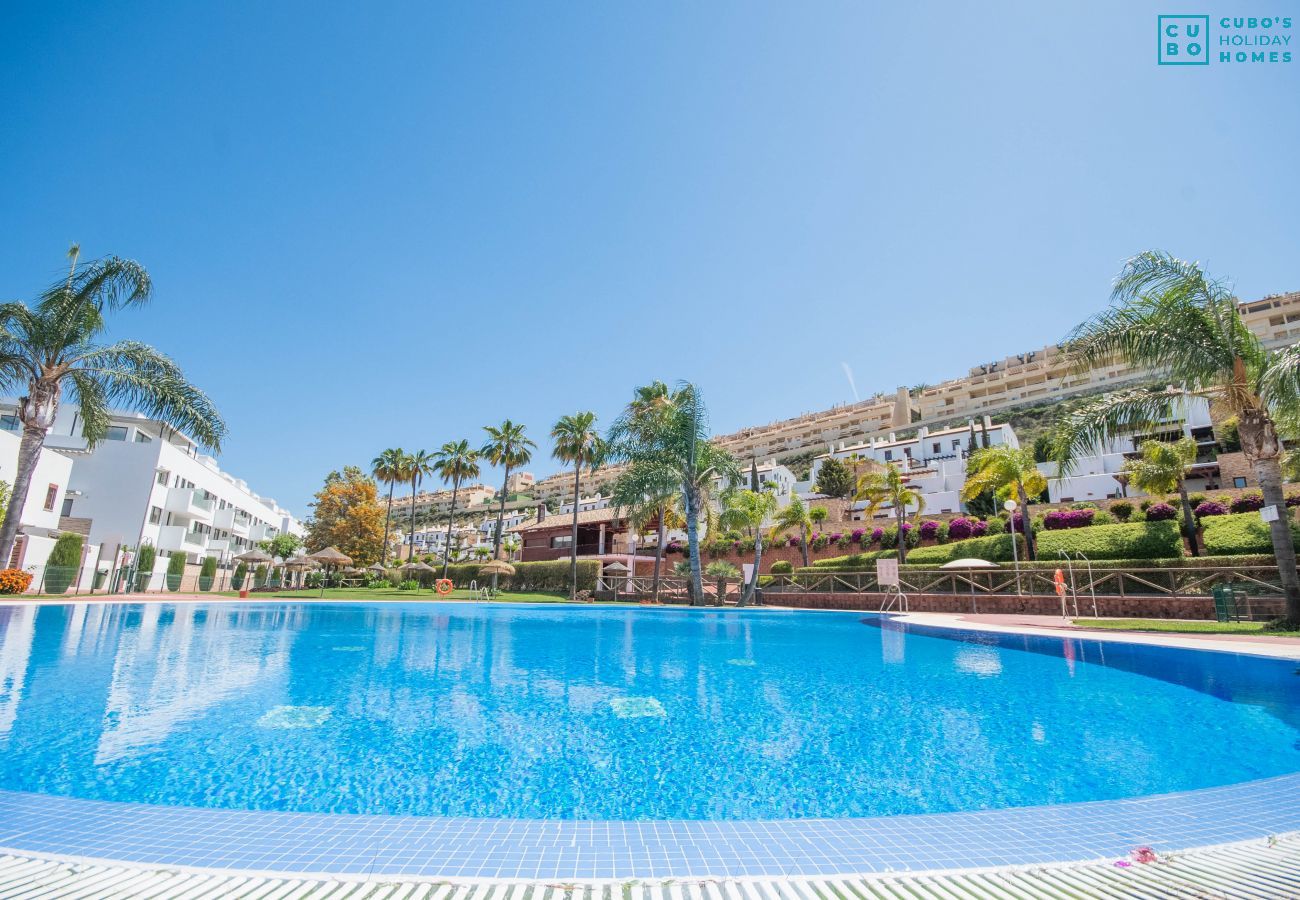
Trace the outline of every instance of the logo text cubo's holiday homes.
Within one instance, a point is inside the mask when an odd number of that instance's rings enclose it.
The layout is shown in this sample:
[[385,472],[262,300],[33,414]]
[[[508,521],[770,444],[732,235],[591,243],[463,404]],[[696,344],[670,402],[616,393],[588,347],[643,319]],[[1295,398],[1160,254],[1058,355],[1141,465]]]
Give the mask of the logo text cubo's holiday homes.
[[1175,66],[1208,66],[1213,61],[1223,64],[1275,64],[1292,62],[1292,18],[1288,16],[1230,16],[1212,17],[1208,15],[1160,15],[1158,19],[1158,64]]

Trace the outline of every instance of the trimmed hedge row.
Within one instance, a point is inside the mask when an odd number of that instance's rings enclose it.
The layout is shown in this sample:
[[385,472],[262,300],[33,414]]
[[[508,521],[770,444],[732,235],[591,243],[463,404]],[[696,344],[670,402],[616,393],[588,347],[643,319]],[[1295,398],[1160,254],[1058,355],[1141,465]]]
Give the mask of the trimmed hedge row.
[[[511,563],[517,573],[512,576],[499,576],[498,589],[513,591],[567,592],[570,585],[570,559],[552,561]],[[488,586],[492,575],[480,576],[479,571],[485,563],[458,563],[448,566],[448,576],[457,588],[467,588],[471,581],[477,581],[479,587]],[[594,590],[600,565],[596,560],[579,560],[577,564],[578,590]]]
[[1073,555],[1081,552],[1090,560],[1128,559],[1133,560],[1149,560],[1181,557],[1183,545],[1178,525],[1175,521],[1149,521],[1144,523],[1121,524],[1063,531],[1045,532],[1040,535],[1037,546],[1037,556],[1044,560],[1060,556],[1061,550]]
[[[923,547],[910,551],[907,558],[908,563],[933,567],[942,565],[953,560],[969,558],[982,559],[992,562],[1011,562],[1013,558],[1012,535],[1004,534],[978,538],[973,538],[953,543]],[[1020,542],[1018,551],[1022,559],[1024,555],[1023,535],[1015,535]],[[1109,526],[1093,526],[1093,530],[1103,528]]]
[[[1261,554],[1271,554],[1273,549],[1269,525],[1260,518],[1258,511],[1208,517],[1202,520],[1204,546],[1208,553],[1220,555]],[[1295,546],[1300,550],[1300,528],[1292,521],[1290,525]]]
[[882,558],[897,558],[897,550],[878,550],[820,560],[807,567],[800,567],[795,571],[806,572],[829,571],[841,572],[856,571],[875,571],[875,560]]

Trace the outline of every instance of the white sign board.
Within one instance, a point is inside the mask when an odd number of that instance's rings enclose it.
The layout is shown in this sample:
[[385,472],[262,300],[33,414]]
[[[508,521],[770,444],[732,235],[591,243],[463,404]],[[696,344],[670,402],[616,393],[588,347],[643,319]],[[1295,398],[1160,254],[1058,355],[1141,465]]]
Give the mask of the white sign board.
[[878,582],[882,586],[899,586],[899,564],[897,559],[877,559],[876,564]]
[[1279,514],[1277,506],[1272,505],[1262,507],[1259,512],[1262,520],[1265,522],[1271,522],[1279,520]]
[[753,563],[749,563],[745,564],[742,564],[742,575],[744,584],[749,584],[753,578],[754,568]]

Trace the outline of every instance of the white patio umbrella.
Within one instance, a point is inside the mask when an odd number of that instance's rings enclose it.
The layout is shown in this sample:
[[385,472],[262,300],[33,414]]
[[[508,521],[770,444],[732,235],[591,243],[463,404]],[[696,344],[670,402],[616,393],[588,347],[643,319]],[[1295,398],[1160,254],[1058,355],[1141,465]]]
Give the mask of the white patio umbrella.
[[[971,570],[976,569],[999,569],[998,564],[983,559],[973,558],[963,558],[948,562],[939,568],[946,570],[953,569]],[[975,591],[975,585],[972,577],[968,582],[970,586],[970,590],[973,613],[978,613]]]

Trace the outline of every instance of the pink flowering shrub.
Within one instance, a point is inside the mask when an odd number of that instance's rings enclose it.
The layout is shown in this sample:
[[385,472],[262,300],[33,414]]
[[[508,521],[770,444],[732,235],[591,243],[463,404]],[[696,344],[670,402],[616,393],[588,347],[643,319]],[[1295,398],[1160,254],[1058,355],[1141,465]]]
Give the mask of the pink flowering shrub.
[[1090,508],[1085,509],[1055,510],[1048,511],[1042,520],[1045,530],[1061,530],[1091,526],[1097,510]]
[[1222,504],[1214,501],[1207,501],[1198,504],[1194,510],[1194,514],[1199,518],[1224,515],[1228,513],[1228,508]]
[[1150,522],[1171,520],[1177,518],[1177,512],[1174,507],[1166,503],[1158,502],[1150,505],[1146,511],[1146,520]]
[[939,530],[939,522],[931,520],[926,520],[920,524],[920,536],[922,540],[934,540]]
[[1232,501],[1230,509],[1232,513],[1238,513],[1258,511],[1264,505],[1262,495],[1258,494],[1246,494],[1236,498]]

